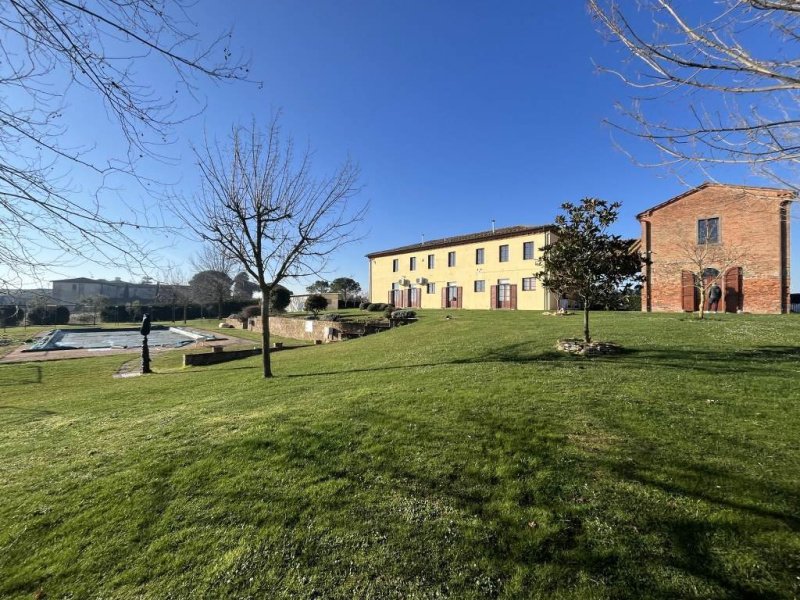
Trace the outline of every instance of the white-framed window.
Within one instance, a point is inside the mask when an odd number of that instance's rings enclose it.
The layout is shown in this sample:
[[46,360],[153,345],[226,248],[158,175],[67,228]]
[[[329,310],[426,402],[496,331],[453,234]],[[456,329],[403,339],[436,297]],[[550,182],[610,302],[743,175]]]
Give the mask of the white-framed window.
[[499,248],[499,262],[507,262],[509,259],[509,246],[507,245],[501,245]]
[[522,291],[532,291],[536,290],[536,279],[533,277],[522,278]]
[[534,242],[523,242],[523,260],[532,260],[534,257]]

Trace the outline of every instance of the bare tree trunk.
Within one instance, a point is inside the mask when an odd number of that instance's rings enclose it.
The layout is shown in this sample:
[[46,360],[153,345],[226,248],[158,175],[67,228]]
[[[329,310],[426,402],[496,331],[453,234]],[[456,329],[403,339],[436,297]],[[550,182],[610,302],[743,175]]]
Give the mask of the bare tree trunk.
[[262,356],[263,378],[273,378],[270,359],[270,349],[269,312],[269,303],[270,291],[262,288],[261,314],[262,324]]
[[584,313],[583,324],[584,342],[588,344],[591,340],[590,336],[589,323],[589,305],[588,301],[584,299]]
[[704,319],[705,308],[706,300],[706,296],[707,292],[705,288],[705,284],[701,283],[699,290],[700,301],[699,302],[699,319]]

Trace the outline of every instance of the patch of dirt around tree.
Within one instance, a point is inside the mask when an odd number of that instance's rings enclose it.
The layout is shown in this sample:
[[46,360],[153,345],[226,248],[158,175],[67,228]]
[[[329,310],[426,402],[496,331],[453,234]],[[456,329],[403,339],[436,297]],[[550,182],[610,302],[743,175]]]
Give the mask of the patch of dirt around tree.
[[623,348],[620,346],[611,342],[594,341],[587,343],[583,340],[574,338],[559,340],[555,349],[569,354],[583,356],[592,356],[615,355],[623,352]]

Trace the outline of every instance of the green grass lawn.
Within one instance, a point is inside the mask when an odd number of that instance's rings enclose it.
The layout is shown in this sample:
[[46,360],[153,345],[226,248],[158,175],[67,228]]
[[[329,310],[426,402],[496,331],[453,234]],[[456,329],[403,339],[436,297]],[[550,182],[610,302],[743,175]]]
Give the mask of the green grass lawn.
[[421,311],[418,323],[356,340],[274,354],[275,380],[260,380],[258,357],[209,367],[180,368],[180,351],[156,355],[153,376],[122,380],[111,378],[126,356],[0,366],[0,597],[95,598],[526,598],[675,598],[798,597],[800,586],[800,317],[724,315],[699,323],[683,315],[592,314],[594,337],[621,343],[629,352],[613,358],[583,359],[556,354],[554,340],[579,335],[582,319],[517,312],[451,311]]

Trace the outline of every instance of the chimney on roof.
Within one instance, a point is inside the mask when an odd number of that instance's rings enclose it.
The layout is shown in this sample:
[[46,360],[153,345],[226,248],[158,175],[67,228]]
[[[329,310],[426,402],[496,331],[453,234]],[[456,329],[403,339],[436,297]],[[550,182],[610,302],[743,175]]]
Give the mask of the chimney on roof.
[[495,219],[493,219],[491,220],[492,226],[492,232],[494,235],[495,231]]

